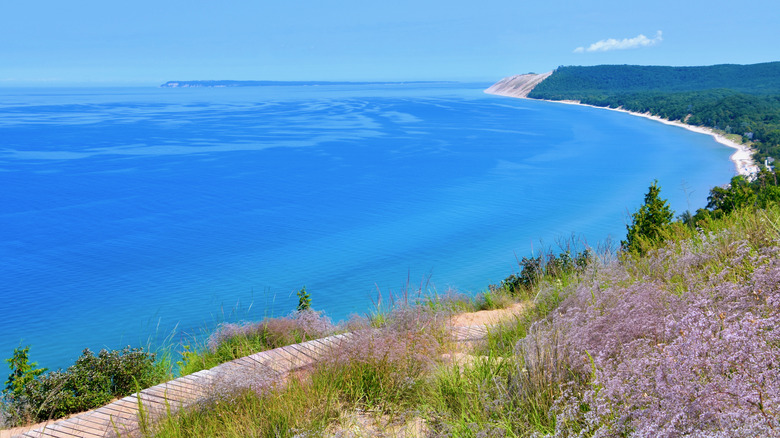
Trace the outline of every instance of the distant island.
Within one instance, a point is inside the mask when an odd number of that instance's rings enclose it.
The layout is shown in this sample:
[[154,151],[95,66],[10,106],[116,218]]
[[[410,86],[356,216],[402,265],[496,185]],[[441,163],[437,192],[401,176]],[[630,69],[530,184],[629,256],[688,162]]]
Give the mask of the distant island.
[[311,86],[356,85],[390,85],[413,84],[426,84],[451,83],[447,81],[384,81],[364,82],[342,81],[260,81],[250,80],[246,81],[236,80],[195,80],[191,81],[169,81],[159,86],[162,88],[184,88],[207,87],[252,87],[275,86]]
[[751,147],[756,162],[761,163],[780,159],[780,61],[748,65],[729,64],[689,67],[620,65],[578,66],[562,66],[549,73],[517,75],[505,78],[485,90],[486,93],[514,97],[570,102],[617,109],[678,122],[687,127],[710,128],[736,142]]

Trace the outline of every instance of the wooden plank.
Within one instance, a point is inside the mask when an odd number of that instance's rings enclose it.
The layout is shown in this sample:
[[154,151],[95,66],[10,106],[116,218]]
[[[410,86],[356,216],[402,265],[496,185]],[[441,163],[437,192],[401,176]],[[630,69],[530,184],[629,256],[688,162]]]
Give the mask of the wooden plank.
[[23,436],[32,436],[42,438],[51,438],[53,437],[58,438],[57,435],[53,435],[49,432],[43,428],[41,428],[41,429],[29,432],[24,434]]
[[210,387],[212,378],[210,375],[208,379],[192,374],[177,379],[177,382],[185,382],[188,384],[198,387]]
[[100,408],[100,413],[109,416],[109,424],[113,423],[114,425],[118,422],[123,422],[123,423],[128,421],[135,422],[137,421],[137,411],[131,412],[126,411],[109,405],[102,408]]
[[80,438],[79,436],[70,431],[65,430],[56,423],[54,423],[40,429],[42,436],[46,437],[61,438]]
[[208,392],[213,386],[213,382],[211,377],[208,381],[201,379],[196,376],[185,376],[185,377],[178,379],[175,384],[177,385],[188,386],[193,392],[199,396]]
[[97,438],[104,437],[105,433],[92,427],[90,424],[78,424],[65,421],[55,423],[53,426],[58,430],[76,437],[91,438]]
[[304,355],[293,346],[286,346],[281,349],[290,355],[290,359],[288,361],[289,366],[288,370],[292,370],[309,364],[312,360],[312,359]]
[[270,350],[266,352],[269,356],[273,362],[287,361],[291,357],[291,353],[284,348],[286,347],[282,347]]
[[170,405],[170,403],[163,394],[159,394],[143,392],[136,396],[141,402],[141,406],[145,411],[147,407],[154,407],[154,405],[158,405],[164,408]]
[[63,423],[72,424],[74,428],[78,428],[79,430],[94,431],[96,435],[103,436],[107,433],[112,430],[109,416],[95,416],[93,411],[87,413],[64,421]]
[[203,396],[207,392],[207,388],[182,379],[178,379],[167,383],[167,388],[178,393],[187,401],[195,400]]
[[130,411],[126,410],[114,405],[115,404],[111,404],[99,409],[95,411],[109,416],[109,421],[115,424],[130,422],[137,422],[137,411]]
[[481,338],[487,335],[487,328],[483,326],[479,327],[475,327],[471,329],[471,335],[477,338]]
[[151,394],[159,397],[167,401],[171,406],[182,403],[189,399],[187,397],[177,391],[170,388],[160,388],[152,387],[141,392],[144,394]]
[[[248,380],[257,377],[257,373],[264,373],[260,377],[268,376],[268,381],[272,383],[274,378],[281,378],[283,374],[313,363],[333,351],[341,347],[353,337],[354,333],[345,333],[256,353],[220,365],[209,370],[204,370],[159,384],[95,410],[51,424],[44,428],[28,431],[21,435],[26,437],[67,438],[79,437],[94,438],[113,434],[115,427],[122,432],[135,433],[139,430],[138,403],[139,398],[148,420],[154,422],[161,419],[169,410],[174,411],[197,402],[210,394],[221,379],[241,379]],[[450,332],[453,339],[459,342],[467,342],[482,339],[488,334],[489,326],[453,327]]]
[[108,405],[128,412],[137,412],[138,408],[138,400],[135,394],[132,394],[116,401]]
[[261,374],[265,377],[269,379],[277,379],[281,377],[279,372],[269,365],[270,359],[266,358],[263,362],[259,362],[248,357],[246,357],[244,363],[245,364],[244,371],[253,374]]
[[[179,379],[170,380],[170,381],[148,388],[150,390],[163,390],[172,392],[181,393],[180,387],[181,387],[180,377]],[[181,394],[184,395],[184,393]]]
[[96,410],[90,412],[79,417],[80,421],[91,424],[98,428],[103,427],[109,430],[113,428],[111,423],[112,417],[108,414],[104,412],[99,412]]
[[147,389],[142,392],[147,393],[153,393],[161,395],[172,403],[181,403],[192,399],[193,398],[191,393],[184,392],[177,388],[170,385],[166,385],[165,387],[154,387]]
[[256,362],[246,357],[242,357],[242,358],[237,359],[230,362],[231,363],[247,369],[254,369],[256,366]]
[[298,344],[298,346],[303,347],[312,352],[313,357],[314,361],[320,359],[325,353],[329,352],[330,349],[328,345],[318,340],[313,340],[302,344]]
[[206,370],[202,370],[192,374],[190,376],[196,377],[201,381],[206,382],[210,379],[214,377],[214,372],[210,369]]
[[267,352],[262,352],[245,357],[251,360],[263,369],[274,374],[279,374],[269,363],[274,359],[269,355],[265,353]]
[[140,399],[142,407],[144,412],[147,416],[148,419],[150,415],[158,415],[162,412],[166,412],[169,405],[164,398],[151,394],[145,394],[141,393],[137,398]]
[[279,349],[275,349],[267,352],[269,355],[270,360],[267,362],[268,366],[272,368],[275,372],[280,373],[284,373],[289,372],[291,368],[290,363],[291,357],[292,357],[290,353]]
[[310,341],[322,347],[323,352],[330,352],[340,344],[341,339],[337,339],[330,337],[328,338],[324,338],[318,339]]
[[57,422],[57,424],[65,428],[75,430],[79,430],[83,429],[87,430],[92,429],[104,429],[106,425],[102,425],[89,418],[89,412],[85,414],[79,415],[74,417]]
[[331,349],[335,351],[336,350],[340,349],[354,338],[354,333],[344,333],[346,334],[337,335],[332,337],[326,338],[328,343],[331,345]]
[[267,350],[262,352],[256,353],[245,357],[252,360],[257,363],[262,364],[263,364],[269,360],[270,360],[270,356],[267,354]]
[[306,362],[306,365],[310,364],[316,361],[317,356],[316,352],[315,352],[310,349],[305,347],[301,344],[294,344],[286,347],[293,351],[297,352],[297,356],[301,358],[301,360]]

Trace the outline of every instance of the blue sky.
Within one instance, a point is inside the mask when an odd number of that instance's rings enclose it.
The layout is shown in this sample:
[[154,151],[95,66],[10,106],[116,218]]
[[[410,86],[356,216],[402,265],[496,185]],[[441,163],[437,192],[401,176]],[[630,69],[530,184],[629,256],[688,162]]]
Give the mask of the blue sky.
[[780,60],[780,9],[775,0],[744,0],[740,2],[717,0],[636,1],[632,0],[484,0],[478,1],[400,0],[376,2],[371,0],[227,0],[223,2],[196,0],[135,0],[131,1],[55,0],[5,1],[0,14],[0,86],[62,84],[156,84],[171,80],[226,79],[289,80],[464,80],[493,81],[512,74],[549,71],[560,65],[635,64],[656,65],[707,65],[723,63],[745,64]]

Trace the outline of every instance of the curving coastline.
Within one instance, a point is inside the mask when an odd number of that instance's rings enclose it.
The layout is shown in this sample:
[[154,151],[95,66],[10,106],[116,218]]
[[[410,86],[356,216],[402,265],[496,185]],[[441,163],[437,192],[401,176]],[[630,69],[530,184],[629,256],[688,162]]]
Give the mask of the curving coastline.
[[[752,151],[748,146],[732,141],[711,128],[689,125],[679,121],[673,121],[647,113],[641,113],[630,111],[620,108],[601,107],[570,100],[558,100],[534,99],[551,102],[584,106],[621,112],[657,121],[668,125],[677,126],[698,133],[710,135],[719,143],[736,150],[730,157],[735,166],[736,171],[739,175],[748,176],[756,174],[759,168],[752,158]],[[542,74],[531,74],[511,76],[503,79],[484,91],[487,94],[518,98],[529,99],[528,95],[533,89],[537,85],[553,73],[549,72]]]
[[673,121],[647,113],[641,113],[630,111],[620,108],[599,107],[594,105],[584,104],[577,101],[561,101],[547,100],[545,101],[559,103],[576,105],[621,112],[649,119],[668,125],[680,127],[694,132],[712,136],[719,143],[736,150],[729,158],[734,164],[738,175],[749,176],[756,174],[759,169],[758,165],[753,161],[751,149],[747,146],[731,140],[711,128],[686,124],[679,121]]

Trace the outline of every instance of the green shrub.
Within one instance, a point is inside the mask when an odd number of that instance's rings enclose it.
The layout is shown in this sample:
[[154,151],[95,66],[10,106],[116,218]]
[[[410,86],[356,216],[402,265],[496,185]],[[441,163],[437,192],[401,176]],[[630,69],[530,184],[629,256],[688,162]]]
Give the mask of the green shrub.
[[655,180],[649,188],[644,200],[644,204],[632,215],[632,221],[631,225],[627,225],[627,235],[626,240],[621,242],[623,249],[630,252],[636,252],[643,254],[646,250],[648,246],[652,246],[665,239],[665,231],[672,222],[674,214],[665,199],[660,198],[660,188]]
[[15,348],[11,358],[5,360],[8,364],[11,372],[6,382],[6,386],[2,392],[5,402],[2,406],[1,416],[12,424],[17,424],[26,422],[31,420],[33,415],[26,402],[29,398],[29,390],[31,386],[40,375],[44,373],[46,369],[37,367],[37,363],[29,363],[29,346]]
[[[74,365],[66,369],[42,374],[41,370],[34,370],[35,364],[27,364],[26,357],[21,357],[20,352],[27,353],[28,348],[15,351],[14,358],[7,360],[12,367],[12,377],[19,374],[28,376],[22,389],[11,392],[11,397],[7,396],[7,408],[12,414],[9,419],[14,424],[58,418],[102,406],[118,397],[123,397],[136,392],[137,385],[143,388],[152,386],[164,380],[168,375],[168,370],[164,363],[155,363],[156,354],[145,352],[141,349],[127,347],[122,350],[101,350],[96,357],[89,349],[85,349]],[[15,382],[21,381],[19,377],[15,377]]]
[[498,285],[490,285],[488,289],[492,292],[504,290],[514,297],[525,298],[532,298],[533,289],[542,279],[549,280],[565,277],[572,273],[582,271],[588,264],[592,257],[592,253],[588,248],[572,256],[571,250],[563,251],[557,255],[551,250],[544,254],[532,258],[523,257],[519,262],[521,272],[509,276]]
[[296,310],[300,312],[300,311],[311,310],[311,296],[306,290],[305,286],[300,290],[298,291],[297,295],[299,299],[299,302]]

